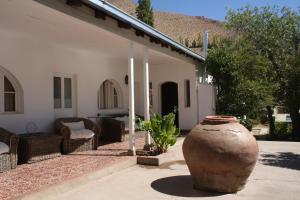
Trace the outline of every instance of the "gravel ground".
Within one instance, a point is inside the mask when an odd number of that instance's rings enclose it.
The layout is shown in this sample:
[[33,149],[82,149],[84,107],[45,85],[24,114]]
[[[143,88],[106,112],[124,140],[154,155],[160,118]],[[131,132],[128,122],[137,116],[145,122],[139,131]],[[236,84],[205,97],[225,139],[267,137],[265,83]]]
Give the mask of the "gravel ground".
[[[88,151],[65,155],[52,159],[32,164],[26,164],[20,165],[15,169],[0,174],[0,199],[5,200],[12,199],[30,193],[38,191],[48,186],[57,184],[62,182],[82,175],[111,165],[129,158],[127,153],[128,147],[128,141],[120,143],[116,143],[100,146],[97,151]],[[138,138],[136,141],[137,148],[142,148],[144,144],[144,138]]]

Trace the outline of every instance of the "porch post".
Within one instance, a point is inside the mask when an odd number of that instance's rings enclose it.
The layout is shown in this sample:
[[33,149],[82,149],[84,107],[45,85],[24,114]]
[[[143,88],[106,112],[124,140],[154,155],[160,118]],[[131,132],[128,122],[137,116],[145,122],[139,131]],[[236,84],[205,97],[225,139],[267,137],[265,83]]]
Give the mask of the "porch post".
[[130,137],[129,142],[129,149],[134,156],[136,155],[135,142],[135,115],[134,88],[134,65],[133,46],[134,46],[132,41],[129,42],[128,55],[128,68],[129,88],[129,133]]
[[[149,102],[149,58],[148,49],[149,48],[145,47],[144,54],[143,72],[144,78],[144,119],[146,120],[150,120]],[[146,132],[145,135],[145,145],[149,145],[151,142],[151,140],[149,132]]]

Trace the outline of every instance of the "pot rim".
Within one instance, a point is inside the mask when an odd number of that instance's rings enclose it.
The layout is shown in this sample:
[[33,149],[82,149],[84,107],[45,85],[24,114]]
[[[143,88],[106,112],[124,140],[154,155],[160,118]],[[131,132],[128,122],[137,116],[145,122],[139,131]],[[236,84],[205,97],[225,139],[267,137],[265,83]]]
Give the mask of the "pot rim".
[[206,116],[204,120],[203,119],[203,123],[208,124],[217,124],[230,123],[234,123],[238,122],[237,118],[233,116],[220,115],[216,115],[214,116]]

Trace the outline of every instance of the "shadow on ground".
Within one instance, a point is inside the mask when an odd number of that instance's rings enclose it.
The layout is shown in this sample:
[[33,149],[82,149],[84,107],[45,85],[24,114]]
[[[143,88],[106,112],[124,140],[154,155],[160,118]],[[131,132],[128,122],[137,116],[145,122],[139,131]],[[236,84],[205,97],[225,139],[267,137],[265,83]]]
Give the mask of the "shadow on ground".
[[219,193],[213,193],[201,191],[197,190],[193,188],[192,180],[191,176],[186,175],[184,176],[175,176],[163,178],[156,180],[151,183],[151,187],[155,190],[162,193],[169,195],[181,197],[208,197],[224,195],[225,194]]
[[260,163],[271,166],[286,168],[296,170],[300,170],[300,154],[296,154],[291,152],[277,152],[279,153],[271,154],[261,154]]
[[184,160],[174,160],[176,161],[172,161],[164,163],[159,166],[142,165],[139,165],[140,168],[150,169],[154,169],[157,168],[161,169],[176,170],[184,168],[187,168],[186,163]]

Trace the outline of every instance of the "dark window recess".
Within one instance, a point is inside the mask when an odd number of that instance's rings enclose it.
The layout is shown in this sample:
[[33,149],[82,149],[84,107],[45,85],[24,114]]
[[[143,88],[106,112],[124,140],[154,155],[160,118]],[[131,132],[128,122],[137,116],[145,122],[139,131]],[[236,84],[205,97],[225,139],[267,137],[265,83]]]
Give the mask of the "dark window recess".
[[185,80],[184,85],[185,83],[185,107],[189,107],[191,106],[190,97],[190,80]]
[[16,93],[14,88],[10,81],[4,75],[4,112],[15,112],[16,110]]
[[54,77],[54,95],[53,93],[54,97],[54,108],[62,108],[62,104],[61,91],[61,78],[59,77]]

